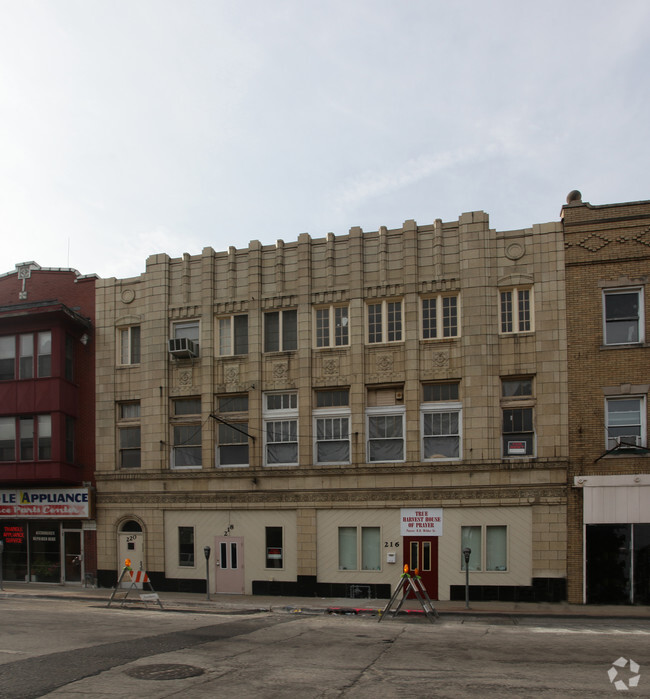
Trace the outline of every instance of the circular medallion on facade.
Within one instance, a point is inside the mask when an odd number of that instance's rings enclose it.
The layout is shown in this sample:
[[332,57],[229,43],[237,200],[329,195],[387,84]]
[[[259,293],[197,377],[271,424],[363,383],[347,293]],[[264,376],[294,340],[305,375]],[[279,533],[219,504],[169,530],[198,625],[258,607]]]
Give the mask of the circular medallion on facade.
[[520,243],[514,242],[507,246],[505,253],[508,258],[512,260],[517,260],[524,256],[525,250],[524,246]]
[[133,301],[135,297],[135,293],[133,289],[127,288],[122,291],[121,296],[122,303],[129,304]]

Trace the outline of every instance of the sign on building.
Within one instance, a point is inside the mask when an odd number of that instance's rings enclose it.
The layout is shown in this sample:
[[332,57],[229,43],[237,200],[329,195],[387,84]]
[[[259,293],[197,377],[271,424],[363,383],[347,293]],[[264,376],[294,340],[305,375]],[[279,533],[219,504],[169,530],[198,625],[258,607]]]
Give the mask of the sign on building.
[[401,536],[442,536],[443,514],[442,508],[404,508],[400,510]]

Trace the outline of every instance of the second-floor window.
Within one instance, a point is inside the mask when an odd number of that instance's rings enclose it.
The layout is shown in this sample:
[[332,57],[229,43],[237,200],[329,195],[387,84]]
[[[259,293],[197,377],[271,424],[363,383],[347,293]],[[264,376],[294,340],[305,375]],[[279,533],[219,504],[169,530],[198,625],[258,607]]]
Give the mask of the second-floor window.
[[606,446],[608,450],[618,447],[622,450],[646,446],[646,409],[644,396],[626,396],[606,399]]
[[298,461],[298,414],[297,393],[279,393],[265,394],[263,411],[264,423],[264,433],[265,465],[269,466],[284,465],[296,465]]
[[371,303],[367,305],[367,339],[368,343],[373,343],[396,342],[402,341],[403,336],[402,319],[402,302],[398,300],[394,301],[382,301],[375,303]]
[[120,468],[140,468],[141,464],[141,438],[140,415],[140,405],[139,401],[132,401],[130,402],[123,402],[118,404],[118,448],[119,452],[118,461]]
[[324,308],[319,308],[315,309],[315,327],[316,347],[337,347],[349,345],[348,306],[331,306]]
[[21,461],[39,461],[52,460],[52,432],[51,415],[26,416],[14,416],[0,417],[0,461],[10,462]]
[[174,399],[173,404],[172,431],[172,459],[171,464],[172,468],[199,468],[202,463],[202,435],[201,412],[201,398],[190,398]]
[[503,457],[531,456],[535,455],[535,440],[533,394],[533,378],[510,378],[502,380],[502,444]]
[[217,415],[226,422],[218,422],[217,429],[216,465],[224,467],[229,466],[247,466],[249,462],[248,411],[248,394],[227,394],[217,397]]
[[268,312],[264,314],[264,352],[291,351],[297,349],[297,310],[286,310],[284,311],[278,311]]
[[423,385],[423,402],[421,406],[422,454],[423,460],[446,459],[456,459],[461,457],[461,405],[459,401],[459,383],[430,384]]
[[349,389],[332,389],[316,391],[316,406],[313,412],[314,426],[314,451],[316,463],[350,463],[350,422]]

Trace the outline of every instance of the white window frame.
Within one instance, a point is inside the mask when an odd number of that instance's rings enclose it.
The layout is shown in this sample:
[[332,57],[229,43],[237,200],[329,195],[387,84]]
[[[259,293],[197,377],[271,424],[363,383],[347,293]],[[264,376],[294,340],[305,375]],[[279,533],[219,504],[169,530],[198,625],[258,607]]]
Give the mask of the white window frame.
[[[345,347],[349,345],[350,340],[349,317],[349,306],[345,304],[316,307],[313,310],[313,329],[314,345],[316,349]],[[320,323],[321,317],[325,323]],[[341,316],[337,319],[337,315]]]
[[[446,294],[428,295],[420,298],[421,336],[423,340],[444,340],[460,337],[460,296],[457,294]],[[453,299],[455,302],[455,333],[447,332],[447,328],[445,324],[445,300]],[[428,334],[425,325],[425,302],[430,302],[435,301],[435,328],[428,328]]]
[[[228,316],[220,316],[217,320],[219,337],[218,340],[219,356],[242,356],[248,354],[248,314],[235,314]],[[246,351],[236,351],[242,347],[236,347],[236,342],[235,325],[238,318],[246,318]]]
[[[498,290],[499,310],[499,333],[503,335],[511,335],[530,332],[534,332],[534,298],[532,286],[518,286],[520,287],[501,288]],[[511,329],[504,329],[505,316],[504,318],[503,297],[504,294],[511,294],[511,313],[513,318],[509,321],[512,325]],[[521,313],[523,312],[522,301],[519,295],[524,292],[528,292],[527,309],[528,314],[527,323],[528,327],[525,327],[526,321],[522,322]]]
[[[141,364],[142,342],[141,326],[137,324],[118,328],[117,351],[118,349],[118,365],[123,366],[132,366]],[[133,329],[137,329],[138,338],[136,343],[133,338]],[[137,347],[137,356],[134,354]]]
[[[267,392],[263,396],[263,428],[264,466],[272,467],[281,466],[296,466],[299,462],[299,431],[298,408],[298,396],[296,391]],[[296,458],[292,461],[274,461],[269,459],[269,447],[274,444],[295,444]],[[295,431],[295,439],[269,442],[268,437],[268,426],[273,423],[289,423],[289,431]],[[281,397],[281,402],[287,404],[278,408],[269,406],[269,397]],[[293,430],[290,425],[295,425]]]
[[[172,399],[172,417],[170,421],[171,435],[171,443],[170,466],[172,470],[196,470],[202,468],[203,458],[202,442],[203,434],[201,415],[200,413],[176,414],[175,407],[176,401],[191,400],[200,400],[200,396],[189,396],[185,398]],[[184,447],[199,448],[199,464],[176,464],[177,451]],[[176,445],[175,432],[175,428],[181,428],[182,427],[196,430],[192,437],[193,439],[198,431],[198,443],[193,441],[185,441]]]
[[[135,470],[142,467],[141,423],[141,406],[140,401],[120,401],[117,405],[117,426],[118,430],[117,439],[117,447],[118,455],[117,464],[119,469],[130,470]],[[138,429],[138,441],[139,443],[137,447],[131,446],[124,447],[122,444],[122,434],[123,430],[134,430]],[[130,453],[135,453],[137,450],[139,458],[137,466],[125,466],[123,463],[123,454]],[[132,414],[125,414],[131,412]]]
[[[462,403],[458,401],[451,402],[431,402],[421,404],[420,411],[421,456],[421,461],[457,461],[462,459]],[[430,415],[438,415],[444,413],[456,413],[458,418],[458,431],[457,435],[452,433],[436,435],[429,435],[425,434],[425,416]],[[443,437],[457,437],[458,441],[458,456],[447,456],[443,455],[430,457],[426,456],[425,440],[428,438]]]
[[[645,326],[644,303],[644,287],[634,286],[630,287],[622,287],[603,289],[602,294],[602,312],[603,334],[603,344],[606,346],[621,346],[641,344],[645,342]],[[636,327],[637,339],[633,340],[627,340],[623,342],[608,341],[606,300],[608,296],[627,294],[636,293],[638,301],[638,313],[636,321]]]
[[[647,416],[646,395],[618,395],[616,396],[606,396],[605,401],[604,421],[605,427],[605,444],[607,450],[613,450],[617,445],[616,437],[620,437],[623,444],[629,447],[645,447],[647,444]],[[609,419],[610,415],[609,406],[617,402],[632,401],[639,401],[639,424],[619,425],[630,432],[627,434],[610,436],[610,428],[615,428],[617,425],[610,425]],[[630,434],[637,429],[639,430],[639,435]]]
[[[382,564],[382,530],[380,526],[374,525],[352,525],[350,526],[339,526],[337,529],[337,548],[338,570],[346,572],[351,571],[361,571],[365,573],[377,573],[381,572]],[[341,530],[347,530],[350,535],[354,529],[354,539],[355,549],[352,553],[354,554],[354,564],[347,567],[341,565],[343,557],[341,547]],[[377,549],[372,558],[376,558],[376,566],[371,567],[366,563],[364,542],[366,543],[364,533],[370,534],[369,530],[373,530],[373,537],[376,539]],[[368,540],[368,544],[375,543]]]
[[[509,572],[510,558],[510,535],[509,526],[503,523],[485,524],[468,524],[461,525],[461,543],[459,555],[461,571],[465,571],[465,561],[462,551],[467,545],[471,550],[469,565],[469,571],[501,574]],[[492,553],[488,551],[490,540],[488,529],[497,529],[505,529],[505,555],[506,561],[504,567],[488,567],[488,563]],[[473,537],[468,538],[463,532],[464,529],[470,529],[479,530],[478,552],[476,551],[477,545]]]
[[[371,407],[366,409],[366,463],[401,463],[406,461],[406,415],[405,406],[383,406]],[[380,441],[380,438],[371,438],[370,421],[376,417],[397,417],[401,418],[401,426],[402,459],[377,459],[371,460],[371,442]],[[385,438],[386,442],[390,439],[397,440],[396,436],[391,438]]]
[[[395,299],[368,301],[365,306],[366,322],[366,330],[365,335],[367,344],[380,344],[399,343],[404,341],[404,308],[403,299],[399,298]],[[371,335],[371,313],[370,309],[375,306],[380,306],[379,340],[376,334]],[[389,312],[393,310],[391,306],[395,304],[399,304],[399,331],[393,330],[389,332],[390,325],[389,318]],[[400,336],[389,339],[390,332],[396,333]]]
[[[221,442],[221,435],[225,428],[237,428],[244,432],[248,432],[248,421],[242,418],[237,418],[228,421],[229,424],[218,422],[216,426],[216,447],[215,452],[216,466],[222,468],[247,468],[250,464],[250,441],[248,437],[240,431],[234,430],[237,439],[242,441]],[[221,447],[235,447],[244,445],[247,447],[248,457],[245,463],[222,463]]]
[[[314,463],[319,465],[330,464],[347,464],[351,463],[350,409],[339,407],[335,408],[315,409],[312,414],[313,418],[313,453]],[[319,439],[319,421],[324,420],[339,420],[347,422],[347,438],[339,438]],[[319,460],[319,445],[328,443],[329,442],[347,442],[347,459],[339,460]]]

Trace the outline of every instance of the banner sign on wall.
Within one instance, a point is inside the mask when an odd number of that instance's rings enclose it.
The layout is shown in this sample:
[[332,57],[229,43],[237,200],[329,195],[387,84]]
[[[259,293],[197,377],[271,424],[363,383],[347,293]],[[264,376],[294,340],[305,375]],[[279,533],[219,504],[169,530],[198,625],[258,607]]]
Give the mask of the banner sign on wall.
[[9,517],[89,518],[91,513],[91,494],[89,488],[72,488],[68,489],[48,488],[30,488],[32,489],[0,490],[0,516]]
[[442,536],[443,512],[442,508],[404,508],[400,510],[401,536]]

